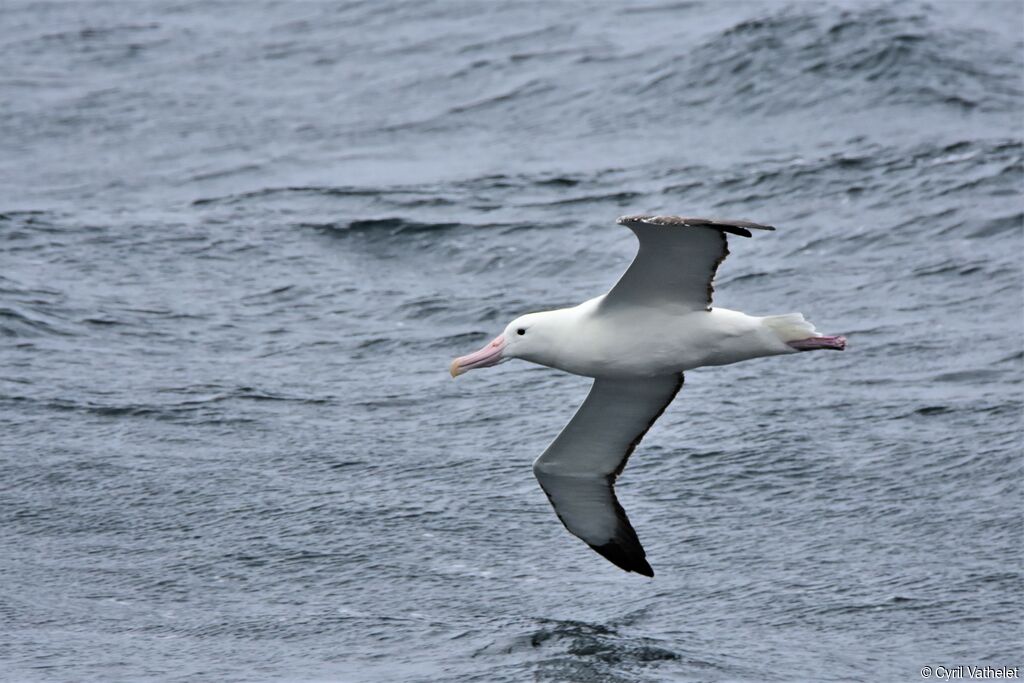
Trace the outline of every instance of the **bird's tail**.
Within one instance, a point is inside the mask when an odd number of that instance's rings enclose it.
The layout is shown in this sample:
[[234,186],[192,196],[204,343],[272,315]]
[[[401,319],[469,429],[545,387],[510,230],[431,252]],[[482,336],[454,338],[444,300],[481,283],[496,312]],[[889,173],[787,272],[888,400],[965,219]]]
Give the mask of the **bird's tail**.
[[784,315],[768,316],[763,319],[764,324],[776,334],[782,342],[787,343],[812,337],[819,336],[813,324],[806,320],[801,313],[789,313]]

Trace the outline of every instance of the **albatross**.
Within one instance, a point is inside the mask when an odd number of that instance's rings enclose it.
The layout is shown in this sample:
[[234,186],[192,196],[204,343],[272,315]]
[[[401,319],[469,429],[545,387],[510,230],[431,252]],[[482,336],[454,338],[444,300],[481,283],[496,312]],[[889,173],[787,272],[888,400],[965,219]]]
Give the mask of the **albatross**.
[[620,569],[651,577],[655,575],[632,524],[615,496],[614,484],[637,445],[683,387],[685,371],[705,366],[725,365],[755,358],[819,350],[844,350],[845,337],[821,335],[799,312],[759,317],[712,306],[713,282],[717,270],[728,254],[728,234],[750,238],[753,230],[772,231],[774,227],[746,221],[631,214],[616,220],[636,235],[640,244],[633,262],[609,292],[573,307],[526,314],[511,321],[502,333],[478,351],[455,359],[449,368],[453,377],[516,358],[594,379],[590,392],[571,420],[533,464],[533,471],[564,527]]

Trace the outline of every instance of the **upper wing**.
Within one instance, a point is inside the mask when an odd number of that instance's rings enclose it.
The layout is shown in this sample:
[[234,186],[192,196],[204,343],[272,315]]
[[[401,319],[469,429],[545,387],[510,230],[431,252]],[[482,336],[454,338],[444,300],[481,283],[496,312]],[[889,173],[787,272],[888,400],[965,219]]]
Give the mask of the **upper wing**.
[[534,472],[560,519],[569,531],[586,542],[593,549],[624,570],[653,577],[653,571],[645,558],[645,553],[624,511],[615,497],[613,485],[631,453],[647,431],[669,405],[683,384],[683,374],[631,380],[596,379],[588,396],[569,423],[534,464]]
[[617,222],[630,228],[639,238],[639,250],[631,265],[604,299],[602,306],[629,305],[654,305],[670,303],[692,310],[710,310],[713,290],[712,281],[718,266],[728,254],[726,233],[750,237],[750,229],[774,230],[774,227],[744,221],[666,216],[622,216]]

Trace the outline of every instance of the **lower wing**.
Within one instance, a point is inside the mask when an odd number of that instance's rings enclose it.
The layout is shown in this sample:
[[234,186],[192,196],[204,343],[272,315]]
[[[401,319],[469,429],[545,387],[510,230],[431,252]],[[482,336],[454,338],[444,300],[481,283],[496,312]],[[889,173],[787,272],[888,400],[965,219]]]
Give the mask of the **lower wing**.
[[653,577],[653,571],[646,559],[645,552],[614,492],[614,482],[638,443],[671,402],[682,386],[684,376],[680,375],[624,380],[596,379],[589,394],[572,419],[534,464],[534,473],[566,528],[611,562],[624,570]]

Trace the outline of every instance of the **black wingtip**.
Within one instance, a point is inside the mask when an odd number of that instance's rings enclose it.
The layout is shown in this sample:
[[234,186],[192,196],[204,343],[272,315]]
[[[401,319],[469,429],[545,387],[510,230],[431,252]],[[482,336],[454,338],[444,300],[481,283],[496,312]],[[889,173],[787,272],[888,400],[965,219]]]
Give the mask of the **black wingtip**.
[[599,546],[588,544],[592,549],[623,570],[629,572],[633,572],[653,578],[654,572],[644,555],[636,552],[631,553],[613,541]]

